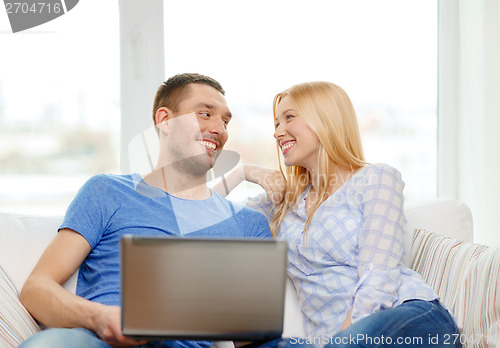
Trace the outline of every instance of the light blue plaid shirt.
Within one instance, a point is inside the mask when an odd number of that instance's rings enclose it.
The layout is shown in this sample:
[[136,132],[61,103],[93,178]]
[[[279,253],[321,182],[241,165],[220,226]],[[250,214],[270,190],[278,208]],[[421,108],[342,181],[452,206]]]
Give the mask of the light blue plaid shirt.
[[[297,290],[301,306],[305,319],[305,329],[308,337],[320,337],[337,333],[352,307],[351,322],[356,321],[378,311],[394,307],[409,299],[433,300],[438,297],[431,287],[427,285],[420,275],[399,263],[404,253],[403,239],[405,218],[403,209],[404,199],[402,193],[404,186],[400,173],[390,166],[383,164],[371,164],[362,168],[349,180],[320,206],[311,220],[308,230],[304,233],[304,229],[307,218],[305,210],[305,199],[310,188],[305,190],[297,206],[289,212],[280,225],[278,238],[288,240],[289,252],[288,273]],[[270,222],[274,206],[267,198],[266,193],[248,200],[247,205],[264,213]]]

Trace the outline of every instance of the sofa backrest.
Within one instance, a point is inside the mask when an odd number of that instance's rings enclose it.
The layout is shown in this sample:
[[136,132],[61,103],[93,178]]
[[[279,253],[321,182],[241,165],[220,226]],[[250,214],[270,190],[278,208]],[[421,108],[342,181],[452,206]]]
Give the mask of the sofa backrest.
[[407,220],[405,232],[405,255],[402,261],[407,267],[411,264],[411,254],[414,231],[417,229],[422,229],[434,232],[444,236],[467,242],[473,242],[473,226],[472,215],[470,209],[466,204],[455,199],[447,198],[439,198],[437,199],[411,204],[405,206],[405,215]]
[[[55,236],[62,221],[62,217],[52,217],[17,214],[9,212],[0,211],[0,264],[6,272],[18,290],[20,291],[25,281],[33,269],[42,253]],[[76,290],[76,272],[66,283],[64,287],[73,292]]]
[[[19,291],[46,247],[54,237],[63,217],[50,217],[23,215],[0,211],[0,264],[11,278]],[[437,199],[431,201],[410,205],[405,207],[407,222],[405,241],[405,247],[406,255],[404,261],[406,265],[410,265],[411,249],[414,229],[425,229],[466,241],[472,241],[472,218],[469,208],[464,204],[452,199]],[[303,336],[304,332],[301,313],[297,296],[292,284],[288,281],[285,309],[285,327],[284,333],[288,336]],[[76,273],[64,286],[74,293],[76,286]]]

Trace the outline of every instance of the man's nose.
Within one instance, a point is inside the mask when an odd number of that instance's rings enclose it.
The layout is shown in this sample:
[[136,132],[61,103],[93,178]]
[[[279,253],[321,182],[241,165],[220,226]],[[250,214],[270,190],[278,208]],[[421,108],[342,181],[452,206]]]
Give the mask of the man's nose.
[[215,117],[211,119],[209,125],[209,130],[211,133],[215,133],[221,135],[227,132],[225,121],[221,118],[219,117]]

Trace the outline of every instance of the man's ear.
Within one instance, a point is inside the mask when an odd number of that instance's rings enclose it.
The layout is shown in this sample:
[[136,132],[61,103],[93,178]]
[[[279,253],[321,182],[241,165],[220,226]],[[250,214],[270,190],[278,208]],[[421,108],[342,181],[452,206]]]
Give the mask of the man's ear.
[[155,115],[156,125],[162,132],[167,133],[167,129],[168,121],[170,117],[170,111],[167,107],[162,107],[157,110]]

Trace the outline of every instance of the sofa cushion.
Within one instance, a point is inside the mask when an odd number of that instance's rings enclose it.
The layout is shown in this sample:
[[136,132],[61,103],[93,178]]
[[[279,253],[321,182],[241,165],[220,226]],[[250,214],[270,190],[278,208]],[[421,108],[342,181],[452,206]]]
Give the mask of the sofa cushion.
[[19,344],[32,335],[41,330],[40,326],[36,322],[22,305],[18,299],[18,294],[14,285],[1,266],[0,267],[0,346],[6,345],[10,347],[17,347]]
[[[20,290],[43,252],[47,246],[55,236],[62,221],[62,217],[52,217],[18,214],[2,211],[0,211],[0,266],[10,275],[13,283],[19,292]],[[66,283],[64,287],[74,293],[76,286],[76,272]]]
[[404,244],[406,253],[402,260],[403,264],[410,265],[410,252],[412,248],[414,229],[423,229],[437,233],[441,235],[468,242],[472,242],[473,234],[473,228],[472,215],[470,209],[466,204],[455,199],[447,198],[439,198],[434,200],[405,205],[405,214],[407,221],[405,231],[405,235]]
[[420,229],[415,231],[412,252],[412,259],[411,268],[420,273],[427,282],[436,290],[445,306],[453,313],[462,332],[461,340],[464,346],[484,346],[487,341],[500,342],[499,330],[500,326],[500,266],[500,246],[487,246],[461,241]]

